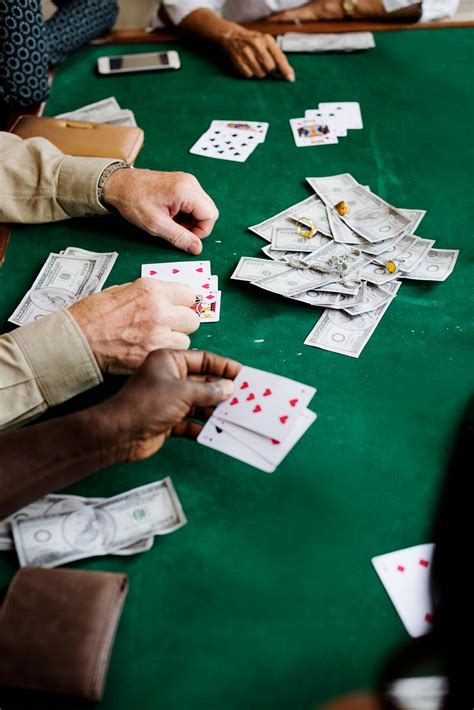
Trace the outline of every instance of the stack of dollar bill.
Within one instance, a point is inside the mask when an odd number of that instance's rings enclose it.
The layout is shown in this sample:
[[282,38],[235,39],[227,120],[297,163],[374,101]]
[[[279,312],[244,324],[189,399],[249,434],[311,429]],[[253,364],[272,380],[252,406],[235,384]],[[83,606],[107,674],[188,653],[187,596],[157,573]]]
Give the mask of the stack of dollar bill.
[[278,46],[285,52],[325,53],[328,52],[349,52],[365,50],[375,47],[375,41],[372,33],[368,32],[353,32],[334,34],[325,33],[323,34],[311,34],[295,32],[291,32],[280,36],[277,39]]
[[0,521],[0,551],[15,549],[21,566],[29,565],[47,567],[55,567],[72,561],[95,556],[110,554],[127,556],[150,550],[156,535],[164,535],[173,532],[187,523],[186,518],[170,477],[129,491],[108,499],[83,497],[71,495],[48,495],[25,507],[6,520]]
[[114,96],[77,108],[73,111],[60,114],[55,117],[77,121],[88,121],[96,123],[104,123],[113,125],[130,126],[135,127],[137,125],[133,111],[129,109],[122,109]]
[[[306,178],[315,194],[249,229],[270,243],[261,250],[269,259],[242,257],[232,275],[233,279],[248,281],[260,288],[309,305],[325,307],[324,312],[305,340],[304,344],[355,357],[359,356],[404,280],[444,281],[453,271],[459,251],[451,249],[433,249],[434,240],[416,236],[415,232],[426,212],[419,209],[402,209],[394,207],[360,184],[349,173],[321,178]],[[342,208],[340,202],[345,203],[346,214]]]
[[101,290],[118,256],[118,252],[102,253],[92,252],[74,247],[70,247],[59,253],[51,253],[32,286],[10,317],[8,321],[20,326],[38,319],[56,310],[66,308],[81,299]]

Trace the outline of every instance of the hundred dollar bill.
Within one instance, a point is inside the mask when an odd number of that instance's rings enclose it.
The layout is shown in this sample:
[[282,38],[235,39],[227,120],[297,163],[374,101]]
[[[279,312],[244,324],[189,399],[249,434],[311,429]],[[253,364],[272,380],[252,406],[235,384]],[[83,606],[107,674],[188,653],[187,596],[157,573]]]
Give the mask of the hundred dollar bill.
[[374,256],[378,256],[392,248],[406,235],[413,235],[426,213],[426,210],[419,210],[403,209],[399,208],[399,211],[410,221],[404,232],[395,237],[381,241],[377,243],[372,243],[366,242],[361,248],[366,253]]
[[342,34],[320,34],[294,33],[289,32],[278,37],[277,42],[282,51],[287,52],[302,52],[315,53],[338,52],[349,52],[365,50],[375,47],[375,41],[372,33],[368,32],[350,32]]
[[135,127],[137,126],[136,120],[133,111],[127,109],[123,109],[118,112],[110,116],[108,116],[101,122],[105,124],[112,125],[117,125]]
[[295,224],[289,227],[280,227],[276,226],[272,229],[271,236],[271,248],[275,251],[313,252],[318,250],[330,241],[329,237],[324,236],[318,232],[311,238],[306,238],[299,235],[296,228]]
[[230,279],[246,281],[254,281],[279,273],[288,269],[288,265],[282,262],[244,256],[240,258],[238,265],[232,274]]
[[[387,309],[393,298],[392,298],[375,310],[360,315],[350,316],[342,310],[325,310],[316,324],[303,343],[312,347],[316,347],[352,357],[358,358]],[[395,295],[402,282],[396,281],[387,285],[387,289],[395,296]]]
[[305,217],[309,218],[316,224],[318,231],[328,236],[331,234],[328,222],[324,203],[315,195],[311,196],[264,221],[248,228],[253,232],[270,242],[273,227],[287,227],[292,225],[294,221]]
[[353,303],[343,307],[345,312],[352,316],[359,315],[376,309],[383,305],[386,301],[390,300],[394,297],[392,293],[384,288],[364,281],[365,286],[364,293],[364,299],[358,304]]
[[57,115],[54,118],[60,118],[81,121],[103,122],[108,117],[112,116],[122,110],[114,96],[112,96],[81,107],[75,110]]
[[340,201],[345,201],[349,208],[348,213],[340,217],[349,227],[369,241],[376,242],[404,233],[409,224],[409,219],[403,215],[400,211],[360,185],[348,174],[319,178],[306,178],[308,182],[326,204],[331,208]]
[[92,255],[79,257],[55,254],[50,254],[33,285],[24,297],[9,319],[9,321],[18,325],[22,325],[35,320],[59,309],[66,308],[76,301],[100,290],[105,282],[117,257],[117,252],[100,255]]
[[330,207],[326,205],[327,215],[333,238],[336,242],[357,245],[366,252],[366,246],[370,246],[370,243],[347,226],[334,212]]
[[385,285],[401,276],[402,272],[391,273],[382,265],[375,263],[369,263],[361,269],[360,274],[361,278],[376,285]]
[[285,251],[273,250],[270,244],[260,250],[272,260],[285,261],[287,257],[293,257],[302,258],[306,254],[299,253],[301,252],[296,253],[292,251]]
[[24,521],[12,519],[12,531],[19,560],[21,566],[29,565],[48,567],[55,567],[75,560],[112,553],[117,550],[133,544],[146,537],[171,533],[184,525],[187,521],[170,478],[166,478],[160,481],[140,487],[90,506],[83,506],[79,510]]
[[364,282],[355,295],[346,295],[338,293],[333,293],[321,290],[314,290],[310,289],[303,294],[290,297],[294,300],[300,301],[315,306],[325,307],[335,309],[345,309],[351,306],[357,306],[357,304],[362,304],[365,300],[365,291],[367,284]]
[[405,235],[396,245],[387,251],[383,252],[380,256],[376,257],[375,262],[384,265],[389,260],[395,260],[397,267],[405,272],[410,272],[414,270],[435,243],[434,240],[423,239],[414,235]]
[[[0,551],[14,549],[14,543],[11,530],[11,524],[12,520],[26,520],[64,513],[72,512],[86,506],[90,506],[104,501],[106,499],[100,498],[87,498],[80,496],[65,494],[49,494],[24,507],[8,518],[0,522]],[[139,541],[133,545],[125,547],[114,552],[115,555],[131,555],[151,549],[153,542],[153,536]]]
[[414,270],[409,273],[402,272],[399,276],[403,279],[438,281],[444,281],[452,272],[456,263],[459,254],[459,250],[431,249],[424,257]]

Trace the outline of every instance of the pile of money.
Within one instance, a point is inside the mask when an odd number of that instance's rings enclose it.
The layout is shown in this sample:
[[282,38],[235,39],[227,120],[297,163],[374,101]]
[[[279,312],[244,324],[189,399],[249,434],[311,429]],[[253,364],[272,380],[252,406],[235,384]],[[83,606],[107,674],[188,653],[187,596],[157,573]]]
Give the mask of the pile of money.
[[70,247],[58,253],[51,253],[32,286],[8,320],[13,323],[20,326],[38,319],[54,311],[68,307],[77,301],[101,290],[118,256],[117,252],[104,253],[92,252],[74,247]]
[[453,271],[459,251],[451,249],[433,249],[434,240],[418,237],[414,233],[425,214],[424,210],[395,208],[360,184],[349,173],[321,178],[306,178],[315,194],[249,229],[270,243],[261,250],[270,259],[242,257],[232,275],[233,279],[248,281],[257,287],[306,304],[324,307],[324,312],[305,340],[304,344],[358,358],[404,280],[444,281]]
[[87,121],[97,123],[104,123],[113,125],[128,126],[136,127],[137,125],[133,111],[129,109],[122,109],[114,96],[89,104],[78,108],[72,111],[56,115],[55,118],[69,119],[76,121]]
[[21,566],[29,565],[47,567],[54,567],[79,559],[108,554],[127,556],[151,550],[155,535],[164,535],[173,532],[187,523],[186,518],[170,477],[129,491],[108,499],[65,495],[48,495],[25,507],[6,520],[0,521],[0,551],[15,549]]
[[281,50],[287,53],[295,52],[304,53],[350,52],[366,50],[375,47],[375,43],[373,34],[369,32],[351,32],[336,34],[309,34],[305,33],[291,32],[277,37],[277,43]]

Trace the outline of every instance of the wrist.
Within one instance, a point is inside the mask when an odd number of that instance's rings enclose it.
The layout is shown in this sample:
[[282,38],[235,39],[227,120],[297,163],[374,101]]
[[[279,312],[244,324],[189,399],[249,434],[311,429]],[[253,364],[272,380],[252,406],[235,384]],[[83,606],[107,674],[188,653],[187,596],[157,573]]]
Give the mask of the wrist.
[[118,209],[126,190],[126,185],[129,179],[128,170],[132,168],[121,160],[108,166],[103,172],[99,180],[98,189],[98,199],[104,207]]
[[97,336],[101,334],[96,332],[96,326],[97,316],[94,318],[93,308],[90,307],[89,299],[83,299],[73,304],[67,309],[69,313],[75,320],[87,342],[96,360],[99,369],[104,373],[105,365],[101,358],[97,348]]

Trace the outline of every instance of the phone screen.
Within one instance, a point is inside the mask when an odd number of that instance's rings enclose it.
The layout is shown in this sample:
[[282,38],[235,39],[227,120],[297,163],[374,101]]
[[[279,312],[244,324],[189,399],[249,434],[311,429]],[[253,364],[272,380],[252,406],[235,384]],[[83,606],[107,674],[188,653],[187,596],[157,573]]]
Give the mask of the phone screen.
[[144,55],[130,55],[113,57],[109,57],[110,67],[111,71],[118,70],[130,70],[148,67],[168,66],[169,64],[167,53],[156,53]]

